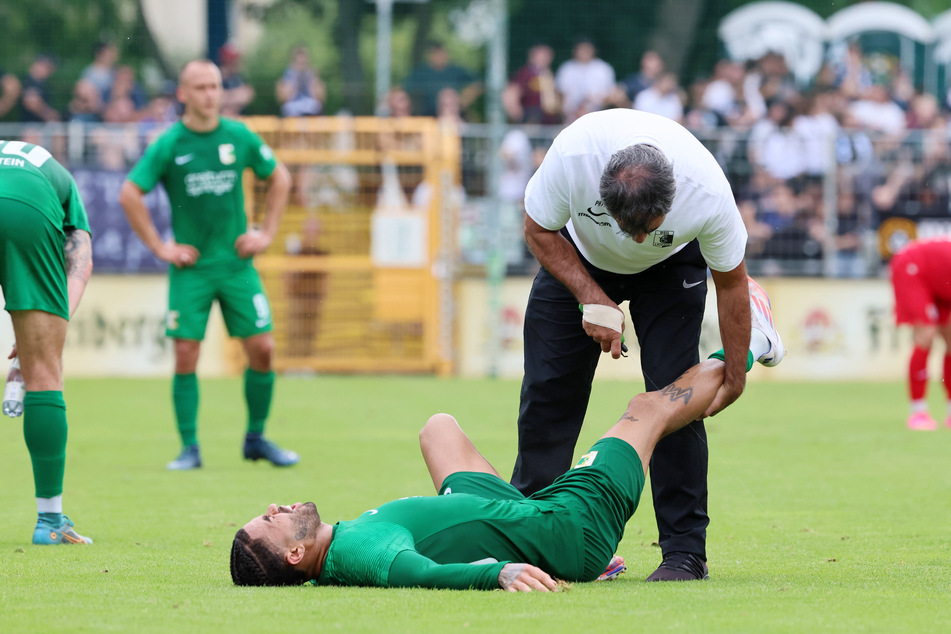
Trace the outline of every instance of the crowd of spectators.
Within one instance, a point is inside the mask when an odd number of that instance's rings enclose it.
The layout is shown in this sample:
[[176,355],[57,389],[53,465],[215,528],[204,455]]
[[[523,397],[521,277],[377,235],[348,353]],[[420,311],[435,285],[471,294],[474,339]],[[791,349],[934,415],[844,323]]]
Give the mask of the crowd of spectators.
[[[796,82],[782,55],[770,53],[760,59],[743,63],[726,59],[716,62],[709,75],[683,84],[657,51],[644,51],[637,69],[620,73],[598,56],[596,43],[584,37],[576,39],[569,59],[556,66],[554,49],[542,41],[530,47],[524,64],[514,70],[501,98],[509,123],[561,127],[594,110],[621,107],[647,111],[681,122],[709,146],[729,176],[750,233],[749,255],[760,259],[819,261],[827,250],[834,249],[837,275],[861,275],[872,232],[883,217],[948,217],[951,200],[951,159],[948,140],[948,102],[917,90],[908,72],[896,63],[871,65],[858,43],[849,44],[840,61],[826,63],[808,87]],[[142,140],[179,116],[174,79],[168,79],[150,98],[130,65],[121,64],[118,46],[109,42],[98,44],[75,84],[66,108],[55,109],[50,100],[50,80],[60,64],[55,55],[38,54],[21,78],[0,68],[0,117],[30,123],[69,121],[136,124],[130,127],[104,126],[90,135],[89,151],[101,167],[124,170],[139,157]],[[475,73],[453,62],[443,43],[429,42],[424,60],[395,85],[374,110],[379,117],[435,116],[447,125],[462,127],[478,105],[484,86]],[[327,89],[306,45],[293,47],[286,68],[273,86],[281,116],[314,116],[326,113]],[[231,117],[244,114],[257,95],[243,74],[241,52],[229,42],[218,53],[224,86],[223,112]],[[525,146],[524,137],[506,144],[504,161],[511,164],[512,148]]]

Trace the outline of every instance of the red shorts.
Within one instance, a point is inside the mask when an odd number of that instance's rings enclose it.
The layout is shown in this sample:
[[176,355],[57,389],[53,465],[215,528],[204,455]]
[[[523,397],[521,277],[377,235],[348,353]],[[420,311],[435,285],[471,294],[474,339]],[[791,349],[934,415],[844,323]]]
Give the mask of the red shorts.
[[889,267],[895,299],[895,316],[897,324],[947,324],[951,315],[951,241],[939,240],[930,240],[911,243],[892,258]]

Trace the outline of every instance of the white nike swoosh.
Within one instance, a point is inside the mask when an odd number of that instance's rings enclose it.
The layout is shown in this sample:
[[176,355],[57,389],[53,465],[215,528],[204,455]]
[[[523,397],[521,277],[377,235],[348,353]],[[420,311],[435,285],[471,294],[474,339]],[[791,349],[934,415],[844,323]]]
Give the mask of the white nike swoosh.
[[683,287],[686,289],[692,288],[702,283],[703,283],[704,280],[696,281],[698,282],[688,283],[685,279],[683,282]]
[[180,166],[185,164],[189,162],[194,158],[193,154],[189,154],[187,155],[179,156],[174,159],[175,163]]

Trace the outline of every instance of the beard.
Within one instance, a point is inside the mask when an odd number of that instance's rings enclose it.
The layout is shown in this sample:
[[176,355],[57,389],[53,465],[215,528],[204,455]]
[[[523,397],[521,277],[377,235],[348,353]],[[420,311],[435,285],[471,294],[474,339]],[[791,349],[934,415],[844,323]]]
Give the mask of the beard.
[[321,520],[315,504],[311,501],[303,504],[295,510],[293,518],[298,530],[295,539],[300,540],[310,537],[314,537]]

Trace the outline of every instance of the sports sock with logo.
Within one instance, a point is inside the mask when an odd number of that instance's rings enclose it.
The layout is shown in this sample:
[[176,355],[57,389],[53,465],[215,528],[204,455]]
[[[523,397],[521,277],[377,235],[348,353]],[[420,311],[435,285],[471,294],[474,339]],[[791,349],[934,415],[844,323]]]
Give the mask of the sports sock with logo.
[[262,434],[268,416],[272,398],[275,376],[274,371],[261,372],[248,368],[245,372],[245,394],[248,410],[247,434]]
[[173,380],[173,402],[176,418],[177,427],[184,447],[197,444],[197,417],[199,402],[199,391],[196,373],[189,374],[175,374]]
[[[725,352],[723,348],[709,355],[708,358],[713,359],[718,359],[725,362]],[[755,361],[754,353],[749,350],[747,358],[747,365],[746,370],[748,373],[753,366]]]
[[909,363],[908,379],[909,383],[909,392],[911,400],[920,400],[925,397],[928,377],[927,363],[929,351],[928,349],[915,346],[912,352]]
[[66,451],[67,431],[66,407],[61,391],[27,391],[24,400],[23,433],[32,461],[36,498],[53,498],[62,494]]

